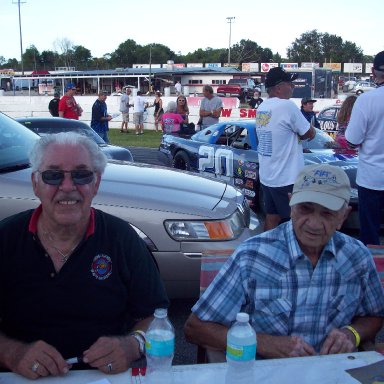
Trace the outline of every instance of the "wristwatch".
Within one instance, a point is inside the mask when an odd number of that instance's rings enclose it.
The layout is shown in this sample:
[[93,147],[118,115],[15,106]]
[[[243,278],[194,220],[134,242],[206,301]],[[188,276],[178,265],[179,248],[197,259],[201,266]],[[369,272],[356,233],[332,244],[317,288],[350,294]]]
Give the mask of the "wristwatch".
[[131,336],[135,338],[137,342],[138,342],[140,355],[143,356],[145,355],[145,333],[142,331],[134,331],[128,334],[130,335],[127,336]]

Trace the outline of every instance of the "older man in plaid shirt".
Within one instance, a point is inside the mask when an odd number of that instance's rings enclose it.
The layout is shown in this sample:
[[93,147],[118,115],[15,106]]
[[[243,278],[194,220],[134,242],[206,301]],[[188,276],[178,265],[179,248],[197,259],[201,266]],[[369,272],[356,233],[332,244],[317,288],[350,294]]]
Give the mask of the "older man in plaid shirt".
[[219,272],[215,279],[192,309],[192,313],[185,326],[186,338],[191,342],[213,350],[225,350],[227,330],[234,321],[237,312],[247,312],[257,335],[257,355],[267,358],[301,356],[352,352],[364,341],[373,339],[381,327],[384,314],[384,293],[371,254],[360,242],[338,231],[349,212],[350,182],[343,169],[325,164],[305,166],[296,180],[290,202],[292,209],[290,222],[248,240],[239,247]]

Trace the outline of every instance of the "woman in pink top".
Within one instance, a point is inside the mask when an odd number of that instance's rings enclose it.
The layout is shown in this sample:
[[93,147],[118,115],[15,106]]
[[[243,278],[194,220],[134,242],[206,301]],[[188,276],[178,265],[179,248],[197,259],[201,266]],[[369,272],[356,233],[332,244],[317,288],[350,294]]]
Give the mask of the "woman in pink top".
[[184,123],[185,121],[182,117],[181,115],[176,112],[177,110],[176,102],[172,101],[170,101],[167,106],[167,112],[162,115],[161,117],[161,121],[163,132],[163,134],[173,134],[180,131],[180,125]]

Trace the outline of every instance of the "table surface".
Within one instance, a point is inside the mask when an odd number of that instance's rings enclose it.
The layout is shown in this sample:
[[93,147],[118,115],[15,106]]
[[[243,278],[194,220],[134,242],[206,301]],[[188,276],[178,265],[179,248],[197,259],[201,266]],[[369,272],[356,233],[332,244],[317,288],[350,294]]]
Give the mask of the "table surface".
[[[345,370],[372,364],[384,359],[383,355],[374,351],[357,353],[297,358],[261,360],[255,361],[254,377],[248,383],[289,384],[317,384],[352,384],[360,383],[351,377]],[[193,384],[217,384],[224,383],[226,368],[226,362],[217,364],[201,364],[195,365],[173,366],[174,378],[174,384],[188,383]],[[87,370],[85,371],[71,371],[66,376],[41,378],[37,383],[48,384],[120,384],[141,383],[131,378],[131,371],[115,375],[106,375],[96,370]],[[31,381],[13,373],[0,373],[0,384],[30,384]],[[145,377],[140,382],[145,383]]]

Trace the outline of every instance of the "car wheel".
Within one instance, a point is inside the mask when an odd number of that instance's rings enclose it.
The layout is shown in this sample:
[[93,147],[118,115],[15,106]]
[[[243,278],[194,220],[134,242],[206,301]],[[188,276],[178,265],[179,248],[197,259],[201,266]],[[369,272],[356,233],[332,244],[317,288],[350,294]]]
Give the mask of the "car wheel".
[[363,93],[363,91],[361,90],[357,90],[356,93],[356,95],[359,95]]
[[172,166],[177,169],[190,171],[191,169],[190,160],[188,156],[185,152],[181,151],[182,152],[178,152],[174,157]]

